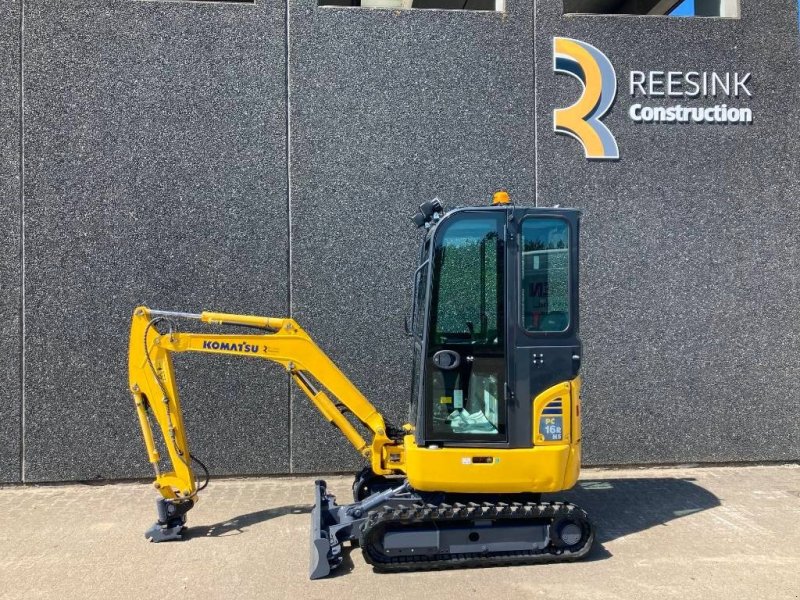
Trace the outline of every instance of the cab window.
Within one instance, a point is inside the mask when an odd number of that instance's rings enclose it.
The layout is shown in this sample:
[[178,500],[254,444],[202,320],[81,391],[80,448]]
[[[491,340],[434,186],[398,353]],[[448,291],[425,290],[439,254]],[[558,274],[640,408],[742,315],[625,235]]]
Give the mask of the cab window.
[[532,332],[559,332],[567,330],[570,323],[570,245],[569,226],[567,222],[558,218],[526,218],[522,224],[522,266],[521,271],[522,319],[525,329]]

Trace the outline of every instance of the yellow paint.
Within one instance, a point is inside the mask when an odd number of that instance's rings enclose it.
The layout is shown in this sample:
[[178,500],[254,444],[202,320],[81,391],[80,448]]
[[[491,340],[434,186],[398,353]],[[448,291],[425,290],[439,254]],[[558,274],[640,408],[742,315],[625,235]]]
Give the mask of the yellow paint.
[[570,38],[554,38],[554,52],[558,55],[568,56],[580,65],[583,75],[584,90],[577,102],[566,108],[554,110],[554,124],[556,129],[569,132],[579,139],[583,144],[587,158],[605,158],[605,151],[601,137],[594,128],[587,120],[594,111],[600,101],[603,90],[603,77],[600,66],[589,51]]
[[[432,449],[417,447],[411,435],[405,438],[405,471],[413,488],[422,491],[441,491],[467,493],[492,493],[555,492],[575,485],[571,473],[580,466],[574,463],[574,455],[569,444],[557,446],[538,446],[527,449],[445,448]],[[494,460],[489,463],[473,463],[471,458],[491,456]],[[572,479],[572,484],[564,485]]]
[[[573,382],[565,382],[554,386],[544,391],[533,400],[533,420],[534,444],[545,446],[559,446],[569,442],[571,438],[571,424],[572,420],[571,407],[571,390],[573,386]],[[539,429],[542,413],[545,407],[552,401],[559,399],[562,401],[562,422],[563,436],[562,440],[554,441],[546,441],[544,435]],[[578,378],[575,385],[580,386]]]

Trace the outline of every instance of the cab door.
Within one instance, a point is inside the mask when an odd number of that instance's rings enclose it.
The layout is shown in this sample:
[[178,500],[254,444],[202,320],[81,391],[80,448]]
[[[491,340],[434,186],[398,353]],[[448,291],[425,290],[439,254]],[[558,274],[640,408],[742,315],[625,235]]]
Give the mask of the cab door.
[[508,440],[508,421],[506,391],[507,371],[506,270],[506,221],[508,211],[503,209],[463,209],[449,214],[435,227],[430,250],[430,286],[425,337],[421,350],[423,366],[419,425],[417,443],[448,446],[505,445]]

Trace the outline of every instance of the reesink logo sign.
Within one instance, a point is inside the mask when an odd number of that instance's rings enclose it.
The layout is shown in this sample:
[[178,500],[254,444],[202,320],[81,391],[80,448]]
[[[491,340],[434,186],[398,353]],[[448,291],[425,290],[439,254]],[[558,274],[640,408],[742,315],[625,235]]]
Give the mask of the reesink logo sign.
[[[662,70],[630,70],[627,75],[627,90],[632,102],[626,111],[631,122],[645,126],[663,124],[726,125],[751,125],[754,119],[753,110],[746,105],[751,97],[752,76],[751,72],[704,70]],[[582,83],[583,90],[577,101],[569,107],[554,109],[554,131],[576,138],[582,145],[587,159],[603,160],[618,159],[620,154],[615,137],[602,120],[615,102],[617,93],[617,75],[611,62],[605,54],[592,45],[576,39],[557,37],[553,40],[553,72],[570,75]]]
[[592,45],[575,39],[556,37],[553,41],[554,72],[571,75],[583,84],[583,92],[579,99],[570,107],[554,110],[554,128],[556,132],[572,136],[582,144],[587,159],[619,159],[619,150],[614,136],[605,124],[600,120],[610,109],[616,97],[617,85],[616,73],[612,64],[605,54]]

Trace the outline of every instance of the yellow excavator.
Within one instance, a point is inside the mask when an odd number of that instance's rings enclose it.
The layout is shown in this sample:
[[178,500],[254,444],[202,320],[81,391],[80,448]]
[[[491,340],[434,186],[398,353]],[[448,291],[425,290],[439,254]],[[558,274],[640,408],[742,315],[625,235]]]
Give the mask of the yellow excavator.
[[[344,543],[359,544],[366,561],[377,571],[401,571],[578,560],[590,552],[595,532],[584,511],[571,503],[542,501],[541,494],[570,489],[578,479],[581,459],[580,341],[578,334],[578,210],[522,207],[510,203],[506,192],[497,192],[491,205],[444,210],[438,198],[421,204],[412,221],[425,232],[414,277],[414,294],[406,331],[413,341],[413,380],[409,422],[397,427],[386,420],[294,319],[209,312],[187,313],[136,307],[132,320],[129,351],[129,383],[156,482],[158,520],[144,535],[155,542],[179,539],[189,510],[208,481],[208,469],[190,453],[171,357],[173,353],[196,352],[256,358],[279,363],[325,418],[339,429],[367,463],[354,479],[352,503],[339,505],[322,480],[316,482],[312,513],[310,578],[325,577],[341,563]],[[181,332],[177,324],[186,318],[208,324],[209,332]],[[196,463],[206,474],[200,485],[193,467]]]

